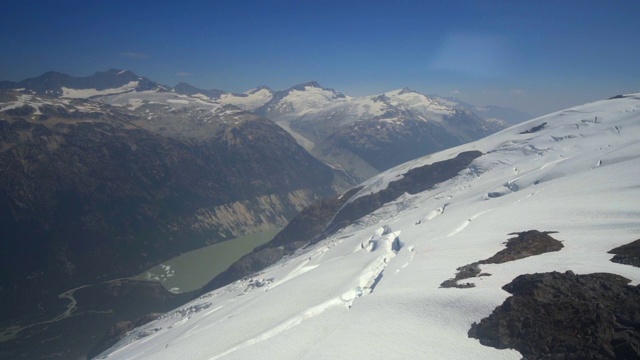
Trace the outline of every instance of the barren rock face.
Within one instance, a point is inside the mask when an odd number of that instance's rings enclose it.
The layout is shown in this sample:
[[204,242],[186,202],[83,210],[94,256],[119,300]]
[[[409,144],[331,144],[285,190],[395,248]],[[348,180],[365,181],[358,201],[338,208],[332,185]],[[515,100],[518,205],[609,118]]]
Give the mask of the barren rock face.
[[513,348],[519,351],[526,360],[543,359],[635,359],[640,358],[640,287],[627,285],[629,280],[617,275],[603,273],[583,275],[576,275],[571,272],[562,273],[555,272],[551,273],[521,275],[502,288],[513,294],[487,318],[472,325],[469,336],[480,340],[483,345],[495,347],[500,349]]
[[549,252],[560,251],[563,247],[562,243],[549,235],[556,232],[546,231],[530,230],[518,233],[512,233],[508,235],[518,235],[507,240],[506,244],[506,248],[487,259],[475,262],[458,268],[455,277],[442,282],[441,287],[448,288],[452,287],[463,288],[475,287],[474,283],[460,283],[457,281],[483,275],[488,276],[491,274],[481,273],[479,265],[484,264],[498,264],[525,258],[530,256],[539,255]]
[[640,267],[640,239],[630,243],[616,248],[608,252],[616,255],[610,260],[617,263],[629,265],[637,267]]

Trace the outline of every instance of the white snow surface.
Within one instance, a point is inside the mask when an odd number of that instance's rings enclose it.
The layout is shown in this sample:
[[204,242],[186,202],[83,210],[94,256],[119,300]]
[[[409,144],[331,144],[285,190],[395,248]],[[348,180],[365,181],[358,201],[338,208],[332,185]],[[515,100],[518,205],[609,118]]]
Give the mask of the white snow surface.
[[19,93],[15,101],[9,101],[0,105],[0,112],[2,112],[26,106],[32,107],[35,111],[30,116],[42,115],[41,107],[46,106],[53,106],[64,107],[71,111],[76,111],[89,113],[90,112],[97,112],[101,111],[99,104],[89,102],[83,103],[76,103],[72,105],[73,100],[69,99],[49,98],[44,98],[31,94]]
[[63,92],[62,97],[65,98],[80,98],[87,99],[95,96],[117,94],[129,92],[134,90],[139,85],[139,81],[130,81],[130,82],[120,87],[116,88],[112,88],[100,90],[95,89],[91,88],[85,89],[76,89],[63,87],[61,88]]
[[167,106],[174,110],[185,109],[205,109],[215,113],[222,110],[222,105],[214,100],[206,97],[182,95],[171,92],[149,90],[147,91],[135,92],[112,95],[101,97],[100,101],[116,106],[121,106],[131,110],[135,110],[144,105],[158,105]]
[[278,103],[277,109],[289,115],[304,116],[305,114],[332,107],[335,107],[345,103],[352,99],[348,97],[338,97],[338,95],[335,91],[312,86],[305,86],[303,90],[291,90],[287,96]]
[[[617,273],[632,280],[632,285],[640,282],[640,268],[610,262],[609,250],[640,238],[640,93],[625,98],[600,101],[534,119],[475,142],[406,163],[369,180],[358,196],[384,189],[390,182],[398,179],[409,169],[450,158],[463,151],[479,150],[484,154],[456,177],[417,195],[404,195],[334,235],[253,276],[207,294],[134,331],[108,351],[100,355],[99,359],[367,359],[521,359],[517,350],[496,350],[466,336],[471,324],[487,316],[510,295],[500,288],[520,274],[571,270],[579,274],[599,272]],[[489,257],[502,249],[509,233],[529,230],[558,231],[553,237],[564,242],[563,250],[500,264],[480,266],[490,276],[467,279],[477,286],[464,289],[438,287],[444,281],[455,276],[456,268]],[[519,134],[545,122],[547,126],[535,133]]]
[[454,107],[451,104],[431,98],[423,94],[405,89],[400,90],[395,90],[384,94],[395,102],[401,104],[425,114],[452,115]]
[[229,93],[222,94],[220,97],[219,102],[223,104],[228,104],[233,105],[239,108],[244,110],[251,111],[255,110],[269,101],[273,98],[273,94],[270,90],[262,88],[256,91],[251,90],[241,95]]
[[[389,122],[400,123],[407,119],[407,112],[414,114],[410,118],[425,121],[442,121],[445,116],[450,116],[457,112],[456,108],[434,98],[406,89],[400,89],[381,94],[354,98],[350,97],[339,97],[334,91],[316,87],[308,86],[301,90],[293,90],[277,104],[276,109],[279,114],[275,121],[289,120],[297,118],[304,121],[333,122],[337,127],[362,120],[378,119]],[[400,115],[399,111],[405,113]]]

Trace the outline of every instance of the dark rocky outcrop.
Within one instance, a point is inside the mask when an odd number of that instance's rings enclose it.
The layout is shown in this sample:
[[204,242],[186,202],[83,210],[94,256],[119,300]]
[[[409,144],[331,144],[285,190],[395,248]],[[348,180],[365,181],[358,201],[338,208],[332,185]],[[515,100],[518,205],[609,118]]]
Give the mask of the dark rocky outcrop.
[[544,123],[540,124],[529,129],[519,133],[520,134],[529,134],[537,132],[543,129],[547,124],[545,121]]
[[[479,266],[479,261],[456,268],[457,272],[454,278],[448,279],[441,283],[440,288],[470,288],[476,286],[472,283],[457,283],[461,280],[467,279],[479,276],[481,273]],[[489,276],[490,274],[484,274]]]
[[562,243],[548,235],[556,232],[549,231],[543,232],[535,230],[524,231],[526,232],[512,233],[508,235],[518,235],[507,240],[506,244],[506,248],[487,259],[476,262],[457,268],[458,271],[454,277],[443,282],[440,287],[447,288],[455,287],[458,288],[465,288],[474,287],[473,283],[458,283],[458,281],[479,276],[488,276],[491,274],[481,273],[479,265],[483,264],[498,264],[516,260],[549,252],[560,251],[563,247]]
[[323,236],[327,236],[352,223],[364,216],[371,213],[385,204],[396,199],[404,193],[415,194],[432,188],[437,184],[449,180],[455,176],[470,165],[472,161],[483,154],[479,151],[467,151],[459,154],[454,158],[437,162],[414,168],[405,173],[399,180],[390,182],[387,188],[376,193],[360,197],[349,203],[342,208],[323,232]]
[[608,100],[618,99],[622,99],[628,97],[624,95],[620,95],[620,94],[609,98]]
[[497,264],[551,252],[560,251],[563,247],[562,243],[549,235],[557,232],[554,231],[546,231],[531,230],[523,232],[507,234],[516,236],[507,240],[505,249],[497,253],[493,256],[478,263],[481,264]]
[[640,239],[630,243],[616,248],[608,252],[611,254],[616,254],[610,261],[614,262],[637,267],[640,267]]
[[500,349],[513,348],[520,352],[525,360],[552,359],[574,360],[591,359],[640,359],[640,287],[627,285],[630,281],[618,275],[601,273],[596,274],[578,275],[571,272],[561,273],[550,273],[521,275],[502,288],[512,294],[503,304],[496,308],[490,316],[472,325],[468,336],[479,339],[482,344]]

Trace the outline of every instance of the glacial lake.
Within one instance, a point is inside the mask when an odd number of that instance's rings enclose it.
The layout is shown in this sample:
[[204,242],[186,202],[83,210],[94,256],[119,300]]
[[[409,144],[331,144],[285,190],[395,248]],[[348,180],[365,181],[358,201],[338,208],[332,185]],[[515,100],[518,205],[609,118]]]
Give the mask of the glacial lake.
[[276,229],[247,235],[192,251],[183,254],[154,267],[133,278],[134,280],[151,281],[156,281],[160,283],[168,290],[175,293],[181,293],[196,290],[205,285],[217,275],[227,269],[230,265],[255,248],[271,240],[280,230]]

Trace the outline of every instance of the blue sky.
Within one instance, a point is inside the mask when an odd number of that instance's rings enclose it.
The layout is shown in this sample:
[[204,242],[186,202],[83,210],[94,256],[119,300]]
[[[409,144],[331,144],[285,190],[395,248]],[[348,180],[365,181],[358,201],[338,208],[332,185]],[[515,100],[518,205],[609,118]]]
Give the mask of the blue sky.
[[640,1],[544,0],[516,1],[414,1],[288,0],[130,1],[0,0],[0,79],[17,81],[53,70],[77,76],[85,76],[112,68],[127,69],[167,85],[184,81],[202,88],[241,92],[259,85],[266,85],[278,90],[311,80],[352,96],[375,94],[406,86],[421,92],[452,96],[480,105],[491,104],[510,106],[538,115],[617,94],[640,91]]

